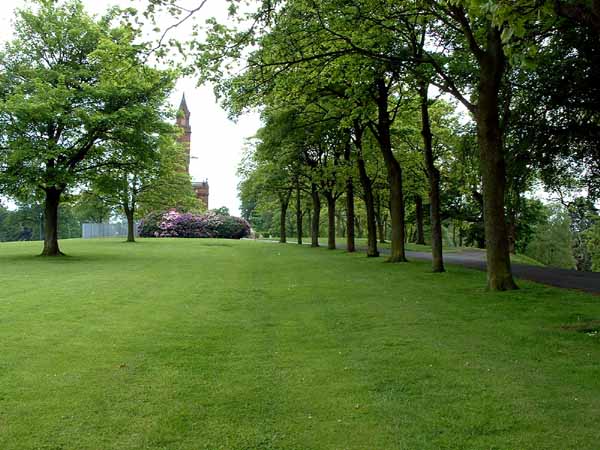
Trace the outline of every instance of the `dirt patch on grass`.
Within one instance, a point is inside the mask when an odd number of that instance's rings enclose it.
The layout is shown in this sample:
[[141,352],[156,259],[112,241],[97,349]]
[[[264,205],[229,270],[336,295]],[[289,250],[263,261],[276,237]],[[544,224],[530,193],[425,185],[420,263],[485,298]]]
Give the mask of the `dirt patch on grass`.
[[566,324],[562,325],[561,328],[567,331],[571,331],[588,334],[593,333],[600,333],[600,319],[592,319],[590,320],[584,320],[576,323]]

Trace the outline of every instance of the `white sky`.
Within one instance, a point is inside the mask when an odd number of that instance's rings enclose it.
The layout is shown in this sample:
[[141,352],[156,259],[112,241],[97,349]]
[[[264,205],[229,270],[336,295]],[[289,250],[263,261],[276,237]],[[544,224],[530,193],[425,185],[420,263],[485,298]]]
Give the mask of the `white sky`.
[[[237,196],[237,188],[238,180],[236,176],[237,167],[241,157],[245,139],[254,135],[260,124],[258,114],[251,114],[241,117],[236,124],[228,120],[226,112],[217,104],[211,86],[197,87],[195,79],[180,79],[170,102],[177,108],[184,92],[191,115],[192,138],[191,149],[192,158],[190,168],[193,179],[199,181],[208,179],[210,186],[209,208],[225,206],[229,208],[232,214],[239,215],[239,200]],[[27,0],[0,0],[0,41],[3,42],[11,37],[13,27],[14,9],[28,4]],[[82,0],[88,11],[94,14],[100,14],[112,5],[131,6],[143,10],[146,4],[146,0]],[[203,9],[196,14],[196,20],[203,22],[207,18],[214,16],[222,21],[227,19],[227,6],[225,0],[208,0]],[[191,26],[184,26],[168,36],[175,37],[183,41],[189,36]],[[181,6],[188,7],[199,4],[200,0],[181,0]],[[159,24],[163,28],[171,22],[169,17],[165,17],[165,23]]]

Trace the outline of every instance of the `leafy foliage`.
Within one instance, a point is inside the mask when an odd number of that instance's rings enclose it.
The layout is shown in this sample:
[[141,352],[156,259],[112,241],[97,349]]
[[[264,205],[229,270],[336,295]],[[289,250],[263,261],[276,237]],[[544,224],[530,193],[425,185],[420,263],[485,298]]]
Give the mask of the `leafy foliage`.
[[547,265],[557,267],[571,269],[575,268],[575,261],[572,250],[571,225],[571,221],[567,212],[558,206],[554,205],[549,211],[549,215],[545,222],[539,225],[536,229],[535,235],[527,247],[525,254]]
[[[22,200],[45,199],[46,235],[43,255],[60,255],[57,239],[57,210],[62,196],[88,182],[91,176],[101,169],[121,167],[144,153],[157,128],[166,116],[165,101],[173,87],[176,74],[172,71],[154,69],[145,64],[144,48],[135,43],[139,34],[127,25],[115,24],[113,12],[97,20],[87,14],[80,0],[57,1],[53,0],[40,0],[35,8],[20,10],[15,21],[15,36],[0,53],[0,191]],[[131,157],[124,161],[124,153]]]
[[246,220],[237,217],[226,215],[220,215],[213,212],[208,212],[202,215],[190,213],[182,213],[172,210],[171,211],[160,213],[155,212],[150,214],[143,219],[139,225],[139,234],[143,237],[168,237],[191,238],[215,238],[238,239],[246,237],[250,234],[250,226]]

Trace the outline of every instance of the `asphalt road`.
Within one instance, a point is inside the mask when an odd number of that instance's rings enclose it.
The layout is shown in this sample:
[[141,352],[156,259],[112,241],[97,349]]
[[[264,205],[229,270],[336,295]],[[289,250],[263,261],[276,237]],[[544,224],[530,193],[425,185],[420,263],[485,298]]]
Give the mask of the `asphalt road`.
[[[528,280],[552,286],[563,288],[580,290],[595,294],[600,295],[600,272],[581,272],[573,270],[513,263],[512,266],[513,275],[519,278]],[[448,253],[444,254],[444,262],[484,271],[486,270],[485,252],[481,251],[463,251],[459,253]],[[431,260],[431,254],[424,252],[412,252],[408,251],[406,255],[408,259]],[[381,249],[380,252],[385,255],[388,249]]]

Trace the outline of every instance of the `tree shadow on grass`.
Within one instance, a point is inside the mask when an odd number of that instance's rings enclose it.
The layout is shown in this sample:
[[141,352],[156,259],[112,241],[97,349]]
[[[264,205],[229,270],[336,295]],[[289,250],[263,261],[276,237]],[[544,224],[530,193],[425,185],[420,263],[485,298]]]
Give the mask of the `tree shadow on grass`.
[[30,263],[34,262],[45,263],[54,265],[77,264],[93,262],[103,262],[101,261],[112,262],[121,259],[131,259],[131,255],[106,254],[102,255],[91,254],[81,255],[77,255],[63,254],[59,256],[52,257],[35,254],[3,255],[0,252],[0,265],[13,263]]
[[204,241],[206,242],[202,242],[202,246],[213,247],[232,247],[234,246],[230,243],[224,242],[208,242]]

